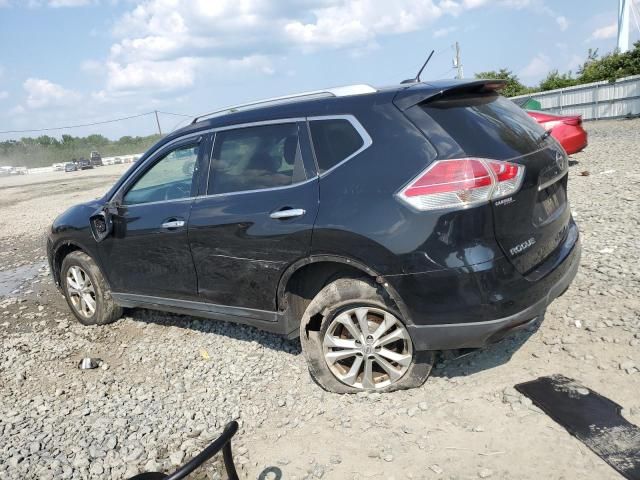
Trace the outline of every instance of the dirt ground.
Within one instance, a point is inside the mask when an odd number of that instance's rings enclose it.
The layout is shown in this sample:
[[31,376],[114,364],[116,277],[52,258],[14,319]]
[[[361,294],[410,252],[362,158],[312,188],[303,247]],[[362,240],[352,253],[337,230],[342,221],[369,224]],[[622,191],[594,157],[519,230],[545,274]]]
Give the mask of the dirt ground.
[[[624,417],[640,425],[640,275],[637,268],[640,243],[639,173],[640,120],[587,123],[591,145],[570,161],[569,199],[582,236],[583,256],[580,271],[569,291],[550,306],[542,323],[487,348],[457,359],[450,353],[441,356],[431,377],[422,388],[390,394],[333,395],[323,391],[310,380],[297,341],[290,341],[243,326],[147,311],[134,311],[111,326],[89,328],[78,326],[53,285],[45,264],[43,234],[54,217],[70,205],[101,195],[129,165],[108,166],[89,171],[0,178],[0,415],[0,478],[122,478],[150,468],[168,471],[206,445],[230,419],[240,419],[241,429],[233,443],[242,478],[287,479],[318,478],[343,479],[616,479],[620,475],[512,388],[515,384],[556,373],[571,377],[623,406]],[[86,355],[103,357],[105,365],[96,371],[82,372],[76,368],[78,359]],[[218,479],[219,460],[206,470]]]

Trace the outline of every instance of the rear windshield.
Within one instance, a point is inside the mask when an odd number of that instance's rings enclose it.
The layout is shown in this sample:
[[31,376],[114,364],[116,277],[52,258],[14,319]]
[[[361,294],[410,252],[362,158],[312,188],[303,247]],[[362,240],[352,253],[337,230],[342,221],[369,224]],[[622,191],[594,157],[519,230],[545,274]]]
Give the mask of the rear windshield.
[[[513,158],[541,148],[540,138],[544,131],[526,112],[509,100],[494,93],[488,94],[459,95],[432,102],[427,102],[419,107],[428,114],[467,155],[500,159]],[[428,138],[430,132],[424,132]]]

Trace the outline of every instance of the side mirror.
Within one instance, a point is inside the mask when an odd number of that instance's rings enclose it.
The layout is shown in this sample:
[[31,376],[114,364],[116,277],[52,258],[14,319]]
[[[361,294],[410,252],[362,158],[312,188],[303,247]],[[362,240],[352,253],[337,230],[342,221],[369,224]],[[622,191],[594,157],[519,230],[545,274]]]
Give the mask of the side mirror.
[[90,225],[92,233],[94,238],[98,243],[102,241],[110,235],[113,229],[113,224],[111,215],[107,209],[102,209],[104,210],[99,211],[90,217]]

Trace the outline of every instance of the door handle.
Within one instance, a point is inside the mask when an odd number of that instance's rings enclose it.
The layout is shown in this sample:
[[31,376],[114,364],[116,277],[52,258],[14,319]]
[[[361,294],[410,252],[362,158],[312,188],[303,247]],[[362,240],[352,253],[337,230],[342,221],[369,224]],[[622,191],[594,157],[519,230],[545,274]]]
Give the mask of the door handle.
[[166,222],[165,222],[160,226],[164,229],[174,229],[179,228],[184,226],[185,224],[184,220],[171,220]]
[[304,215],[307,212],[303,209],[286,209],[282,210],[276,211],[270,214],[270,218],[275,219],[285,219],[297,217]]

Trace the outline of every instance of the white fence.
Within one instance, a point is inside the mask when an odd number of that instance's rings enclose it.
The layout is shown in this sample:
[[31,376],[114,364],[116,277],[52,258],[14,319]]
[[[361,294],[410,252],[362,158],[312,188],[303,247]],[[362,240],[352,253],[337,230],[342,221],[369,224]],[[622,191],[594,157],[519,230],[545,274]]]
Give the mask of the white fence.
[[512,98],[522,98],[531,97],[540,102],[542,110],[557,114],[572,115],[581,115],[586,120],[594,120],[621,117],[640,114],[640,74],[620,79],[613,83],[604,81],[521,96]]

